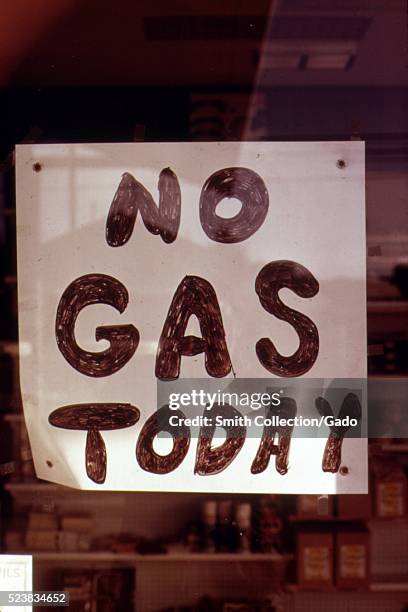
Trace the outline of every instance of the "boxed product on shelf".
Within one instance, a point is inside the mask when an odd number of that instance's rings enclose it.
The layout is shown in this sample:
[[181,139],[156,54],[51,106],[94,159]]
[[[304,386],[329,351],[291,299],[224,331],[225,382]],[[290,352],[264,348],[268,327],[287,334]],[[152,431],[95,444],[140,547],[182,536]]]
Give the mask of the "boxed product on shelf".
[[215,552],[216,548],[216,537],[217,515],[217,502],[213,500],[207,500],[202,503],[201,509],[202,523],[202,549],[206,552]]
[[283,529],[282,512],[279,501],[279,497],[274,495],[268,495],[261,498],[259,502],[258,515],[258,544],[257,548],[262,552],[269,553],[277,552],[278,553],[282,552],[282,533]]
[[27,530],[25,537],[25,546],[28,551],[58,551],[58,531],[54,530],[40,530]]
[[61,590],[69,592],[70,601],[69,608],[69,612],[91,612],[93,589],[92,591],[93,576],[92,572],[67,570],[63,572],[61,582]]
[[255,604],[248,603],[244,602],[243,603],[237,602],[239,603],[231,602],[225,602],[222,607],[222,612],[254,612],[256,609]]
[[62,590],[69,592],[70,598],[69,610],[76,612],[131,612],[133,608],[133,599],[135,579],[135,572],[133,568],[122,568],[117,570],[83,571],[63,570],[60,581]]
[[60,527],[62,531],[81,533],[89,534],[92,529],[93,523],[91,515],[77,514],[73,515],[62,515],[60,518]]
[[391,461],[384,460],[376,465],[375,470],[375,515],[382,518],[396,518],[405,516],[407,511],[407,479],[401,465]]
[[75,532],[63,531],[59,531],[57,540],[58,544],[58,549],[62,552],[77,552],[75,551],[84,552],[90,550],[90,538],[88,534],[86,534]]
[[[229,552],[234,549],[235,541],[235,528],[233,524],[232,511],[232,500],[221,500],[218,504],[218,522],[216,530],[216,547],[218,552]],[[200,538],[199,527],[193,523],[191,523],[188,532],[188,545],[192,553],[200,549]]]
[[372,514],[372,503],[370,494],[356,494],[350,495],[347,494],[343,495],[337,495],[337,516],[342,519],[349,520],[362,520],[369,519]]
[[29,531],[58,531],[58,517],[54,513],[48,512],[42,512],[33,510],[29,512],[28,518],[27,529]]
[[133,609],[133,603],[135,579],[135,572],[133,568],[122,568],[117,570],[103,570],[95,572],[93,578],[93,592],[94,594],[92,612],[122,612],[125,610],[131,612]]
[[25,519],[21,516],[17,516],[11,523],[5,531],[3,537],[3,541],[4,547],[7,552],[17,553],[23,551],[25,547]]
[[336,561],[336,587],[343,589],[362,589],[368,587],[370,575],[370,536],[368,530],[360,527],[346,526],[339,527],[336,533],[336,551],[335,555]]
[[333,498],[330,496],[306,495],[297,495],[296,514],[296,518],[303,519],[319,519],[323,520],[333,517]]
[[59,518],[56,512],[46,512],[35,509],[28,512],[27,529],[25,537],[25,546],[27,550],[42,551],[58,551],[65,552],[88,551],[91,543],[92,519],[89,515],[64,515]]
[[252,508],[250,503],[245,502],[236,504],[235,511],[235,521],[237,528],[237,553],[251,553],[251,544],[252,540],[251,536],[252,522]]
[[304,529],[297,531],[297,570],[298,584],[301,589],[310,590],[331,590],[333,587],[333,534],[328,530],[318,529]]

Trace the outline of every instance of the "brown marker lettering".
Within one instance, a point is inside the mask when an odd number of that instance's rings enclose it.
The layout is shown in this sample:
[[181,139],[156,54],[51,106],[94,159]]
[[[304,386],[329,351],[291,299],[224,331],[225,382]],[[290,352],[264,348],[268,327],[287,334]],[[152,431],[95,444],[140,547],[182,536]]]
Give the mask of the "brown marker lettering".
[[311,369],[316,360],[319,349],[319,336],[317,328],[313,321],[305,315],[284,305],[279,296],[279,290],[285,287],[290,289],[303,298],[310,298],[316,295],[319,290],[318,282],[309,271],[302,265],[292,261],[279,260],[269,263],[260,271],[256,279],[255,288],[257,294],[264,309],[278,318],[291,324],[299,335],[299,347],[293,355],[287,357],[279,354],[271,340],[267,338],[260,339],[256,344],[256,351],[259,361],[269,372],[282,377],[301,376]]
[[114,278],[103,274],[88,274],[73,281],[64,292],[60,300],[57,311],[55,329],[57,344],[62,354],[74,369],[90,377],[101,377],[108,376],[118,371],[131,359],[137,348],[139,341],[139,331],[132,325],[105,326],[96,328],[95,336],[97,341],[104,339],[110,343],[110,347],[100,352],[93,352],[82,349],[77,343],[75,337],[75,324],[80,311],[87,306],[95,304],[106,304],[112,306],[122,314],[128,303],[128,292],[124,285]]
[[[232,367],[227,347],[222,318],[216,294],[210,283],[204,279],[196,276],[186,276],[178,287],[171,303],[159,342],[156,360],[156,377],[165,380],[178,379],[180,372],[181,356],[193,356],[205,352],[205,365],[207,373],[214,377],[224,377],[229,373]],[[194,314],[200,323],[202,337],[184,336],[190,317]]]
[[[199,207],[201,224],[208,237],[219,243],[236,243],[244,241],[254,234],[262,225],[267,215],[269,204],[268,192],[264,182],[260,176],[252,170],[241,167],[223,168],[209,177],[202,188]],[[217,215],[216,210],[218,203],[225,198],[238,198],[242,205],[240,210],[233,218],[224,218]]]
[[146,229],[151,233],[155,235],[159,234],[165,243],[171,243],[176,239],[180,223],[181,203],[181,192],[177,177],[169,167],[161,171],[158,182],[159,198],[159,206],[157,207],[152,196],[141,183],[128,173],[123,174],[122,178],[109,210],[106,226],[106,242],[113,247],[122,246],[127,242],[132,234],[139,209]]

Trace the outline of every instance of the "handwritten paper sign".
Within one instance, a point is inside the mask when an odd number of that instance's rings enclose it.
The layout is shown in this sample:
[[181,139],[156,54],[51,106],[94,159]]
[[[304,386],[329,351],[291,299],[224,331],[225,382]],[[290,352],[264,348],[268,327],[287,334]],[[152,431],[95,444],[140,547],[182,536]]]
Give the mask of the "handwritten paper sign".
[[[261,429],[261,436],[247,436],[245,423],[234,440],[222,440],[214,427],[203,426],[195,438],[185,423],[169,425],[172,408],[157,405],[157,385],[188,379],[219,381],[221,390],[229,380],[268,378],[277,395],[280,415],[301,414],[303,409],[282,396],[279,382],[291,379],[363,379],[366,375],[365,221],[364,196],[364,146],[362,142],[290,143],[205,143],[26,145],[17,147],[17,206],[19,314],[23,405],[38,477],[83,489],[308,493],[365,492],[367,484],[366,440],[344,437],[348,427],[328,423],[324,435],[312,439],[284,436],[281,429]],[[361,404],[352,393],[340,406],[331,406],[324,397],[316,398],[316,411],[321,415],[361,415]],[[217,455],[217,469],[202,468]],[[189,417],[189,407],[181,406],[176,415]],[[219,414],[230,415],[235,408],[217,407]],[[336,447],[335,460],[326,463],[331,446]],[[285,446],[285,470],[278,466]]]

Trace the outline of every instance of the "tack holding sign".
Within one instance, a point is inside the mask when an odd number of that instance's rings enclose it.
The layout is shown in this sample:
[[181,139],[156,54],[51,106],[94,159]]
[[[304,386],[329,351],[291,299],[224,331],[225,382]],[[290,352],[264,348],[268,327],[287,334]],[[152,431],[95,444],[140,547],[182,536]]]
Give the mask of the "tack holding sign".
[[[218,380],[270,377],[271,383],[295,377],[362,378],[366,375],[365,277],[364,145],[360,143],[216,143],[84,145],[26,145],[17,147],[17,213],[21,380],[24,409],[38,477],[80,488],[139,490],[277,492],[362,492],[366,490],[366,440],[344,438],[345,429],[327,429],[327,439],[281,438],[285,449],[276,468],[264,458],[276,453],[270,436],[245,437],[245,427],[237,424],[230,461],[218,460],[224,446],[213,438],[216,428],[205,424],[194,444],[188,425],[182,425],[171,441],[156,434],[167,427],[157,410],[156,383],[205,376]],[[324,464],[329,441],[338,447],[334,464]],[[216,457],[221,469],[207,470],[207,460]],[[217,406],[218,415],[230,416],[235,409]],[[294,406],[288,399],[283,401],[284,413],[292,414]],[[321,414],[330,409],[322,400],[316,407]],[[340,475],[340,458],[349,468]]]

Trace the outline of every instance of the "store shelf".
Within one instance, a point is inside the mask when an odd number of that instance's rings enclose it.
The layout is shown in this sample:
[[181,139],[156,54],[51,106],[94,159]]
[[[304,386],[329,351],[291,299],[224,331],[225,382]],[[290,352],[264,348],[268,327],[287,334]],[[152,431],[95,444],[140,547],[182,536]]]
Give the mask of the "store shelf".
[[[39,481],[17,482],[6,482],[3,489],[14,495],[22,495],[37,493],[50,493],[63,496],[68,494],[71,498],[73,495],[86,496],[88,500],[91,498],[100,502],[100,497],[103,493],[107,493],[106,491],[101,491],[97,489],[80,489],[68,487],[55,483],[37,480]],[[104,504],[112,502],[113,504],[117,498],[124,494],[133,493],[132,491],[109,491],[108,494],[104,496]]]
[[16,422],[20,422],[24,421],[24,414],[22,413],[5,413],[7,414],[3,414],[3,418],[4,422],[9,422],[11,423]]
[[370,591],[377,592],[408,592],[408,580],[403,582],[375,582],[371,583],[370,587]]
[[59,485],[46,482],[38,481],[33,482],[9,482],[4,485],[4,489],[12,493],[19,493],[42,492],[55,492],[61,490],[65,491],[69,490],[71,492],[77,489],[72,489]]
[[408,314],[408,301],[404,300],[381,300],[377,301],[373,300],[367,302],[367,310],[368,314]]
[[330,517],[326,516],[312,517],[306,518],[294,516],[289,516],[289,522],[293,524],[302,524],[311,523],[319,525],[319,524],[324,525],[328,523],[359,523],[367,521],[367,517],[356,517],[352,518],[348,517],[347,518],[336,516],[332,516]]
[[408,453],[408,443],[388,443],[390,444],[385,444],[381,445],[381,449],[383,452],[392,453]]
[[383,338],[385,340],[408,340],[407,324],[408,318],[408,301],[404,300],[390,300],[388,301],[369,301],[367,305],[368,329],[368,333],[369,337]]
[[103,506],[123,506],[132,494],[140,494],[140,491],[102,491],[98,489],[80,489],[69,487],[54,483],[38,480],[39,481],[15,482],[11,481],[4,484],[3,489],[16,498],[21,498],[21,501],[27,501],[36,494],[52,497],[54,501],[59,501],[75,498],[77,504],[88,503],[92,505],[100,505],[103,496]]
[[383,372],[385,373],[368,373],[367,378],[368,380],[371,379],[400,380],[408,380],[408,372],[406,373],[387,373]]
[[294,559],[293,555],[287,555],[260,553],[250,553],[246,554],[230,553],[213,553],[215,554],[204,553],[157,554],[153,555],[129,554],[89,552],[77,552],[73,553],[59,552],[33,552],[34,562],[60,562],[67,563],[71,562],[96,563],[128,563],[135,565],[143,563],[168,563],[179,562],[188,563],[192,562],[215,563],[219,562],[223,563],[227,562],[236,563],[281,563]]
[[[408,592],[408,581],[394,582],[379,581],[377,582],[372,582],[366,589],[359,589],[352,591],[346,591],[334,588],[333,592],[343,593],[347,592],[348,594],[352,593],[356,593],[356,594],[364,592],[375,593],[385,593],[390,592],[403,593]],[[306,590],[301,588],[296,584],[289,584],[286,588],[288,592],[295,593],[312,593],[321,594],[322,592],[317,590],[315,591]]]

